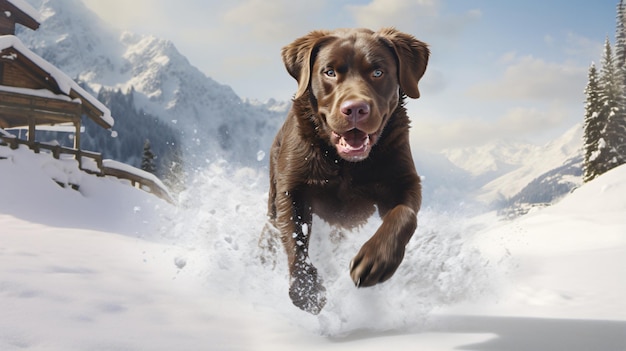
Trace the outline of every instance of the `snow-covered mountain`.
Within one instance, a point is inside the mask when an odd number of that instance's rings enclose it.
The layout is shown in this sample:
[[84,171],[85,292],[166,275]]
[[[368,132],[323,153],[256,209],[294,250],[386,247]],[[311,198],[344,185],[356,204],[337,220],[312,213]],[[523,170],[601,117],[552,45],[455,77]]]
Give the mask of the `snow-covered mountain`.
[[452,178],[443,185],[449,189],[462,188],[465,200],[484,205],[488,208],[509,209],[521,206],[551,203],[582,183],[582,127],[578,123],[558,138],[542,146],[528,143],[501,140],[476,147],[443,150],[442,154],[449,162],[458,168],[447,175]]
[[235,162],[248,163],[257,162],[257,154],[269,146],[279,123],[284,117],[284,109],[275,108],[282,105],[275,102],[264,104],[247,102],[238,97],[230,87],[219,83],[208,77],[191,64],[176,48],[172,42],[153,37],[117,31],[108,26],[79,0],[31,0],[31,4],[41,12],[42,26],[36,31],[22,30],[17,34],[28,47],[72,77],[85,84],[97,93],[102,89],[117,90],[126,93],[133,89],[135,108],[156,117],[179,132],[186,160],[193,165],[219,157],[225,157]]
[[489,182],[478,191],[476,198],[484,202],[493,202],[513,198],[528,186],[534,180],[551,173],[552,178],[562,176],[564,182],[569,182],[573,187],[581,184],[582,180],[575,170],[570,170],[555,174],[551,171],[557,169],[567,169],[562,167],[566,165],[579,169],[582,165],[582,126],[578,124],[571,128],[560,137],[526,154],[522,163],[515,169]]
[[541,148],[533,144],[515,141],[497,140],[480,146],[448,149],[445,149],[441,152],[454,164],[466,171],[478,181],[486,183],[526,164],[530,155],[537,153]]

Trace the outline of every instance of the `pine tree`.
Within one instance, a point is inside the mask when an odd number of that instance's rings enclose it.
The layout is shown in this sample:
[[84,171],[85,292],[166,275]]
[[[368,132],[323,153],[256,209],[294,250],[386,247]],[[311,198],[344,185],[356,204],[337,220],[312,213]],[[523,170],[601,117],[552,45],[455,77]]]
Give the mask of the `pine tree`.
[[584,91],[586,96],[584,128],[584,166],[583,181],[588,182],[601,174],[601,165],[599,165],[599,157],[602,150],[599,146],[599,142],[602,137],[602,132],[605,128],[606,122],[599,113],[601,109],[600,98],[600,88],[598,78],[598,73],[595,65],[593,62],[589,68],[588,79],[588,83]]
[[617,160],[616,165],[620,165],[626,163],[626,22],[626,4],[621,0],[617,7],[616,30],[615,59],[616,69],[621,78],[620,96],[619,96],[621,108],[620,111],[609,119],[607,127],[608,138],[615,149],[617,154]]
[[615,63],[619,75],[621,75],[621,113],[615,116],[608,121],[607,131],[614,147],[617,152],[617,164],[620,165],[626,163],[626,16],[626,4],[621,0],[617,6],[617,21],[615,33]]
[[142,162],[141,165],[141,169],[147,172],[152,173],[154,174],[156,170],[154,163],[155,156],[151,150],[151,146],[149,141],[147,138],[144,143]]
[[[626,25],[624,16],[626,15],[626,6],[623,2],[623,0],[617,5],[616,28],[615,58],[615,63],[618,68],[622,70],[626,69]],[[626,75],[622,76],[626,79]],[[626,81],[624,83],[626,86]]]
[[611,46],[607,37],[605,44],[604,54],[602,60],[602,69],[600,73],[600,84],[602,92],[600,96],[600,100],[602,104],[602,108],[600,113],[606,116],[606,127],[603,132],[603,139],[606,145],[603,160],[605,165],[605,169],[603,173],[626,162],[626,97],[624,94],[624,76],[625,72],[623,67],[618,67],[616,63],[617,59],[611,54]]
[[617,12],[615,55],[613,55],[608,37],[606,37],[602,59],[602,65],[599,76],[594,64],[590,67],[588,84],[585,90],[586,96],[584,130],[584,141],[585,155],[583,180],[587,182],[609,170],[622,164],[626,163],[626,28],[626,4],[621,0],[617,8]]
[[601,174],[619,165],[621,157],[618,153],[619,138],[615,126],[624,115],[624,95],[621,70],[617,69],[608,37],[607,36],[605,44],[599,80],[600,90],[600,98],[601,108],[599,112],[601,120],[606,121],[598,146],[600,167],[599,170]]

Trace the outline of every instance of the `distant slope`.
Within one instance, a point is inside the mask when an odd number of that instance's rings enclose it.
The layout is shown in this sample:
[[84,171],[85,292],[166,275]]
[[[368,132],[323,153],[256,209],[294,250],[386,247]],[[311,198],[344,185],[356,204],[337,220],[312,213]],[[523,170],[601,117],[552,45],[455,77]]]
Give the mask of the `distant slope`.
[[[499,177],[483,186],[476,194],[477,199],[486,203],[505,202],[518,194],[534,180],[549,172],[562,167],[567,163],[571,163],[581,155],[582,141],[582,129],[581,125],[577,124],[559,138],[549,143],[533,152],[528,154],[520,167]],[[576,173],[569,172],[562,175],[572,175]]]
[[473,176],[476,181],[484,184],[527,164],[530,155],[536,154],[542,148],[532,144],[513,141],[498,140],[481,146],[450,149],[443,150],[442,153],[453,163]]
[[508,217],[513,217],[525,214],[534,207],[543,207],[554,203],[559,200],[582,184],[582,176],[583,156],[579,155],[567,160],[564,165],[560,166],[541,175],[533,180],[528,184],[517,194],[509,198],[494,203],[495,206],[500,209],[500,213]]

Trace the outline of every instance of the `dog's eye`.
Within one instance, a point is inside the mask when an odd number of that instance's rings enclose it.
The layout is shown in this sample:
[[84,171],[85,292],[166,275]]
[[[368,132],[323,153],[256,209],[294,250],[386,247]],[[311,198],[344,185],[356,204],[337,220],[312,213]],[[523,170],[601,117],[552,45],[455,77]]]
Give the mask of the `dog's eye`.
[[375,78],[379,78],[383,76],[383,71],[379,69],[377,69],[373,71],[372,76]]
[[336,77],[336,73],[334,69],[328,69],[323,73],[327,76],[330,77]]

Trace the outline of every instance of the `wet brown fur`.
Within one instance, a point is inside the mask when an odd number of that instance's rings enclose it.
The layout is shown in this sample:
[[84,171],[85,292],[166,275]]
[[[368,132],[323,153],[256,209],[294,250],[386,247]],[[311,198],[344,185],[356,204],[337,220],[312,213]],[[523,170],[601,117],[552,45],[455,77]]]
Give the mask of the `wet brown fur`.
[[[350,229],[363,224],[377,210],[384,221],[371,239],[364,244],[351,263],[350,276],[358,287],[371,286],[389,279],[394,273],[404,257],[405,247],[417,227],[417,216],[421,203],[421,190],[420,179],[415,169],[409,144],[409,121],[404,104],[405,95],[414,98],[419,97],[418,82],[424,73],[428,60],[429,52],[426,45],[407,34],[388,28],[375,32],[363,29],[312,32],[284,48],[282,54],[287,71],[298,81],[298,89],[291,109],[282,127],[277,134],[270,152],[270,186],[268,206],[268,222],[262,238],[278,234],[287,253],[290,276],[290,296],[294,304],[304,310],[316,314],[320,312],[325,303],[325,290],[316,269],[308,258],[308,244],[311,233],[312,217],[314,213],[332,225]],[[333,141],[333,132],[343,132],[351,128],[338,110],[341,103],[347,99],[362,99],[371,105],[372,112],[359,128],[371,133],[373,144],[365,159],[354,162],[340,157]],[[371,78],[372,60],[387,74],[383,80]],[[331,65],[337,72],[336,79],[329,79],[321,65]]]

